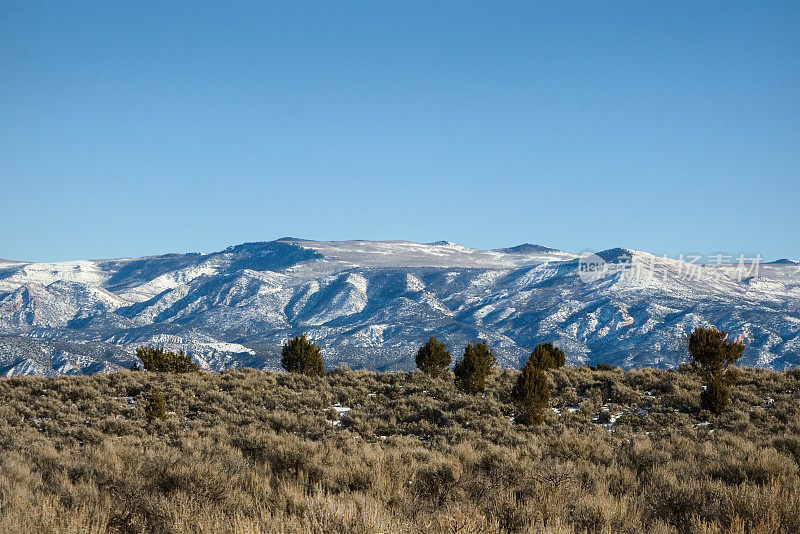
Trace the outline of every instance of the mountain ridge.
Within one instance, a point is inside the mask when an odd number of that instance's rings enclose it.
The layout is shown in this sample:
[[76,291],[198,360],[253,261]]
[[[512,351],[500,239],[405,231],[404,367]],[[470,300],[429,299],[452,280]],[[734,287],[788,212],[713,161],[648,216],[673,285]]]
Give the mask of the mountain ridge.
[[682,359],[681,340],[694,326],[714,325],[747,343],[743,363],[780,369],[800,364],[800,273],[792,261],[762,264],[760,275],[747,277],[739,265],[695,265],[621,247],[596,253],[611,267],[601,278],[586,282],[578,274],[580,255],[527,243],[502,249],[480,250],[445,241],[427,244],[404,241],[319,241],[285,237],[274,241],[244,243],[211,253],[180,253],[134,258],[41,263],[0,260],[0,374],[69,374],[107,371],[131,366],[136,345],[153,343],[187,351],[207,370],[243,365],[278,369],[281,343],[289,336],[305,332],[322,346],[327,364],[387,370],[413,368],[415,348],[433,334],[447,342],[456,360],[463,344],[482,338],[495,347],[501,365],[517,367],[537,342],[552,341],[564,346],[571,364],[604,361],[625,367],[676,365]]

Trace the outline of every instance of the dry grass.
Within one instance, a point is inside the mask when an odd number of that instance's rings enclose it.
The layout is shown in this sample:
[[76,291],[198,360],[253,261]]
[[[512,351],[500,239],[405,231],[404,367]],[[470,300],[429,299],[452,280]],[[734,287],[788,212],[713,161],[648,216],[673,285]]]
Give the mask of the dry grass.
[[[11,533],[176,532],[235,532],[239,533],[340,532],[657,532],[800,532],[800,371],[777,372],[744,368],[732,395],[732,410],[718,417],[698,410],[700,382],[688,372],[645,369],[630,372],[566,368],[551,372],[552,406],[543,425],[530,429],[511,423],[514,408],[508,397],[516,372],[503,371],[493,378],[484,397],[460,394],[448,379],[432,379],[418,373],[374,373],[340,370],[318,378],[244,370],[176,375],[125,372],[100,376],[50,379],[18,378],[0,380],[0,530]],[[145,409],[153,391],[162,392],[169,412],[165,421],[147,419]],[[341,417],[331,407],[337,403],[352,409]]]

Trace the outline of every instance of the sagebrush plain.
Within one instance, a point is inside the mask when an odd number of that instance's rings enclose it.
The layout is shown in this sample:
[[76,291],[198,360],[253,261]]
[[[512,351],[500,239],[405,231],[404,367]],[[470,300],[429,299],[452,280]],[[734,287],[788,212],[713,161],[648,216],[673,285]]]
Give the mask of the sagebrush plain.
[[[178,374],[127,371],[103,375],[53,378],[18,377],[0,380],[0,531],[17,533],[384,532],[697,532],[800,532],[800,370],[778,372],[744,367],[731,393],[731,409],[718,416],[699,409],[700,379],[688,370],[602,370],[566,367],[548,372],[552,397],[542,425],[517,425],[510,393],[518,371],[500,370],[491,377],[486,394],[466,395],[454,387],[451,373],[435,379],[418,372],[379,373],[341,369],[316,377],[244,369]],[[165,418],[152,415],[153,395],[164,398]]]

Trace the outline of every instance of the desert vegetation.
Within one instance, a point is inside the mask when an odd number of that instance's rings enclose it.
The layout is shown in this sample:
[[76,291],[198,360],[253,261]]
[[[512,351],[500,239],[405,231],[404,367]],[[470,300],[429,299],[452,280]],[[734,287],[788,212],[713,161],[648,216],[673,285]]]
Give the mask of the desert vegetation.
[[324,374],[325,370],[320,348],[303,334],[288,340],[282,349],[282,358],[281,362],[283,369],[291,373],[298,373],[310,376],[320,376]]
[[136,355],[141,363],[133,366],[132,370],[142,370],[150,372],[164,372],[181,373],[198,371],[200,369],[198,365],[192,362],[191,358],[183,351],[177,353],[165,350],[163,347],[147,346],[142,346],[136,349]]
[[704,384],[701,396],[701,406],[718,415],[726,410],[730,402],[730,387],[737,382],[738,370],[733,366],[743,353],[744,346],[740,343],[727,339],[727,333],[711,328],[698,327],[694,330],[688,340],[688,346],[691,357],[691,364],[693,368],[703,379]]
[[446,373],[451,363],[451,353],[446,349],[446,344],[439,341],[432,335],[428,342],[419,349],[415,360],[418,368],[423,372],[433,377],[440,376]]
[[743,368],[729,391],[729,408],[718,415],[702,407],[700,393],[704,378],[690,367],[672,370],[567,367],[549,368],[545,375],[550,396],[539,425],[515,424],[524,407],[512,394],[521,372],[499,368],[485,378],[484,392],[468,393],[457,388],[450,370],[434,376],[421,372],[378,373],[340,369],[313,376],[242,369],[222,372],[158,373],[132,372],[56,378],[18,377],[0,380],[0,530],[17,533],[84,532],[321,532],[800,532],[800,370],[780,372]]
[[488,347],[486,342],[482,343],[468,344],[464,351],[464,355],[454,366],[453,370],[455,386],[462,392],[470,394],[476,394],[485,392],[487,379],[495,372],[496,358],[493,351]]
[[511,396],[516,408],[515,422],[522,424],[541,424],[544,420],[544,413],[549,405],[550,393],[548,381],[545,372],[530,365],[524,365],[511,392]]

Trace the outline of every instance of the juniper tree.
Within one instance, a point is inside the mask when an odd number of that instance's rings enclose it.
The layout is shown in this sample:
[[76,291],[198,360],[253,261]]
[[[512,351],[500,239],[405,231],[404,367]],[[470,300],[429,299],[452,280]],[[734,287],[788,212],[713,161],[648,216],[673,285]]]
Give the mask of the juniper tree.
[[416,358],[416,365],[422,371],[432,376],[439,376],[446,371],[451,362],[451,356],[449,351],[447,351],[445,343],[439,342],[435,337],[431,336],[427,343],[419,348]]
[[705,382],[705,388],[701,393],[700,398],[701,404],[701,408],[706,409],[716,414],[720,414],[728,408],[730,401],[730,394],[729,383],[717,378],[713,378]]
[[531,365],[535,368],[541,370],[546,370],[565,366],[565,354],[563,350],[555,346],[551,342],[537,344],[526,364]]
[[461,391],[472,394],[477,393],[484,392],[486,387],[486,380],[491,374],[496,364],[496,359],[493,351],[488,348],[486,342],[481,343],[468,344],[461,360],[454,366],[455,384]]
[[162,347],[144,346],[140,346],[136,351],[137,358],[141,361],[145,371],[156,372],[183,373],[196,371],[200,369],[198,365],[194,363],[188,355],[182,351],[177,353],[169,351],[165,351]]
[[306,338],[305,333],[287,341],[282,350],[282,367],[287,371],[293,373],[298,373],[313,376],[320,376],[325,374],[325,370],[320,349],[316,344]]
[[544,411],[549,405],[550,393],[546,372],[527,363],[521,370],[520,374],[511,392],[512,399],[517,407],[518,412],[515,421],[520,424],[537,425],[542,423]]
[[731,367],[741,357],[744,347],[742,343],[734,341],[727,341],[727,333],[713,328],[698,327],[694,329],[688,341],[688,345],[693,369],[702,377],[705,387],[701,395],[701,407],[717,414],[722,413],[728,406],[730,399],[729,387],[736,382],[738,375],[737,369]]
[[152,423],[155,419],[166,420],[166,403],[162,394],[157,390],[153,392],[149,401],[145,408],[145,415],[148,421]]

